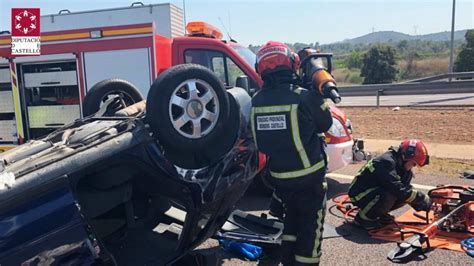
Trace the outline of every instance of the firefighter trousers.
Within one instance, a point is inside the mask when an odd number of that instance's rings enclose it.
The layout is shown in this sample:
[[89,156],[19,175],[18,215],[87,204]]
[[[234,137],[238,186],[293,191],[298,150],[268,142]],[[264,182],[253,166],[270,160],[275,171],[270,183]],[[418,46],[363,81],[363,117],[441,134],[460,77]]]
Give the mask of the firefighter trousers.
[[276,193],[281,199],[283,203],[285,211],[284,224],[284,230],[282,238],[282,263],[285,265],[318,265],[321,255],[321,247],[326,204],[326,198],[327,184],[324,178],[324,173],[322,176],[304,177],[308,182],[300,182],[304,180],[284,180],[288,183],[294,182],[299,184],[295,186],[282,184],[283,182],[277,182],[276,189]]
[[362,219],[370,221],[376,220],[378,218],[389,213],[391,211],[399,208],[405,205],[406,203],[400,200],[393,194],[383,188],[379,187],[366,195],[354,203],[360,210],[358,214]]
[[284,209],[283,203],[280,197],[278,196],[276,191],[274,191],[271,198],[269,208],[269,214],[282,220],[283,220],[284,212],[285,212]]

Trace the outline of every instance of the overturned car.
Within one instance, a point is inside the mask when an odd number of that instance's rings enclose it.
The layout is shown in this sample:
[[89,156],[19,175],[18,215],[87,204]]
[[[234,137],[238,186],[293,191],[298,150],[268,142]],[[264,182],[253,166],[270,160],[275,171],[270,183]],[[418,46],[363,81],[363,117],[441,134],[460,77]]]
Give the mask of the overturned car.
[[[250,108],[250,97],[244,90],[237,88],[225,90],[221,82],[210,70],[198,65],[179,65],[162,73],[150,89],[146,103],[140,103],[115,112],[113,116],[91,116],[79,120],[52,133],[45,138],[27,143],[0,155],[0,263],[4,265],[35,264],[60,264],[101,262],[122,265],[160,265],[172,263],[217,232],[225,222],[237,201],[243,194],[257,172],[258,155],[247,126]],[[180,133],[172,135],[165,133],[171,130]]]

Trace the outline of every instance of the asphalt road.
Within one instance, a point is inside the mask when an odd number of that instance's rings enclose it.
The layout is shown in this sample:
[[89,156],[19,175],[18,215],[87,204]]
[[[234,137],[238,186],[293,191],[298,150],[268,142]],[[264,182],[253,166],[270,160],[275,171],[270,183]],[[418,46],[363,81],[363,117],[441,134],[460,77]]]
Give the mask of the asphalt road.
[[[351,234],[348,236],[328,239],[324,239],[322,248],[323,254],[321,265],[394,265],[385,258],[389,251],[396,247],[396,243],[376,240],[369,237],[365,231],[345,223],[343,219],[328,213],[326,216],[326,222],[338,229]],[[270,256],[259,262],[251,262],[240,259],[235,255],[226,252],[219,248],[216,240],[208,240],[198,248],[198,253],[206,257],[206,265],[276,265],[275,259]],[[409,262],[410,265],[473,265],[474,260],[467,255],[459,252],[437,249],[427,253],[425,258]],[[261,195],[256,191],[250,190],[246,195],[238,204],[237,208],[258,215],[263,212],[265,212],[268,205],[268,198]],[[416,176],[413,183],[429,186],[435,186],[441,184],[472,185],[474,184],[473,180],[454,178],[447,179],[443,177],[429,176]],[[344,178],[328,178],[328,199],[341,192],[346,192],[350,183],[350,179]],[[336,172],[343,175],[354,175],[361,166],[362,165],[350,165]],[[329,199],[327,203],[329,208],[334,204]]]
[[[444,94],[422,95],[411,95],[389,96],[380,96],[380,105],[383,106],[468,106],[466,105],[474,106],[474,93],[469,93],[467,94]],[[343,97],[342,101],[337,106],[376,106],[376,96],[355,96],[353,97]]]

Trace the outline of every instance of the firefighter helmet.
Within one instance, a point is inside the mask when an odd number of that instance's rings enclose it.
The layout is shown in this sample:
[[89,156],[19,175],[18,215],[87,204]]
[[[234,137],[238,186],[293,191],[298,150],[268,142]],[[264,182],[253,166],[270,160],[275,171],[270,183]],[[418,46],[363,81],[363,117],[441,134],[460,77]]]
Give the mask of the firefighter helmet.
[[285,44],[280,42],[272,41],[268,41],[265,45],[258,50],[256,57],[256,71],[262,76],[273,73],[277,71],[284,70],[288,70],[295,74],[298,69],[300,62],[299,56],[295,53]]
[[422,141],[421,140],[411,139],[405,139],[407,140],[403,140],[399,147],[399,151],[401,155],[402,160],[407,161],[411,161],[416,162],[417,166],[421,167],[429,164],[429,156],[426,147]]

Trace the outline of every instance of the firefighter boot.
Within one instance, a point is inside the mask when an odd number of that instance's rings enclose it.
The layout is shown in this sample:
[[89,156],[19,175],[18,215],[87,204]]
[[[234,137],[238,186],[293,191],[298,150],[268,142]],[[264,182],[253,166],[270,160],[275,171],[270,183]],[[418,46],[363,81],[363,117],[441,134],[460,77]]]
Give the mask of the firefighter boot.
[[381,223],[385,225],[390,224],[392,224],[394,222],[395,218],[394,216],[387,213],[388,214],[384,214],[379,217],[380,224]]
[[379,220],[368,220],[363,218],[358,214],[357,214],[354,220],[354,224],[358,226],[367,230],[371,230],[380,228],[384,226]]

